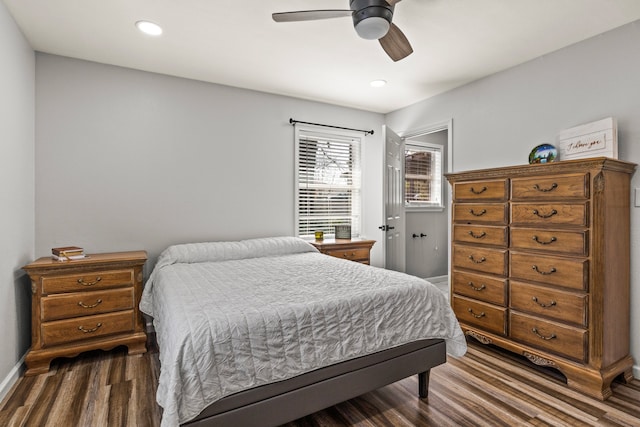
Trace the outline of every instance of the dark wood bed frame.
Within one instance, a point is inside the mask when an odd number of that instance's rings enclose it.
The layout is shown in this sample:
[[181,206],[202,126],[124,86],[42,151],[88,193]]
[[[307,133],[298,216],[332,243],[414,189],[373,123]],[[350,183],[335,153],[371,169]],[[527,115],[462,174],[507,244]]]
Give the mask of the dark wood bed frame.
[[205,409],[194,419],[182,425],[190,427],[238,426],[249,427],[261,427],[278,426],[400,380],[415,374],[419,376],[418,395],[422,398],[427,398],[430,369],[446,362],[446,349],[444,340],[440,339],[418,341],[326,367],[280,382],[266,385],[234,394],[217,401]]

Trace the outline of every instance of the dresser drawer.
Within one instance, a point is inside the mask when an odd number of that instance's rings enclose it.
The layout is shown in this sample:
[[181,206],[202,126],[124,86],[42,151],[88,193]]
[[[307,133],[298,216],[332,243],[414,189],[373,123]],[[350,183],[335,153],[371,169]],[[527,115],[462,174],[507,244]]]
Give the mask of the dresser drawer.
[[480,246],[454,245],[453,264],[455,268],[467,269],[504,276],[507,274],[507,250],[492,249]]
[[472,203],[462,203],[458,204],[455,204],[453,210],[453,222],[478,223],[485,223],[506,224],[508,217],[508,205],[505,203],[488,203],[484,204]]
[[504,179],[498,179],[494,180],[484,180],[464,182],[455,183],[453,186],[453,197],[455,201],[495,200],[499,201],[508,199],[508,181]]
[[510,337],[515,340],[534,347],[545,350],[579,361],[587,362],[587,357],[588,334],[585,329],[575,327],[547,320],[517,312],[512,310],[509,315],[510,333]]
[[555,288],[545,287],[511,280],[509,288],[510,302],[510,307],[517,310],[546,317],[564,322],[586,327],[588,323],[587,308],[587,295],[582,293],[568,292],[559,290]]
[[83,340],[120,333],[132,332],[134,328],[134,310],[127,310],[120,312],[75,318],[42,323],[41,328],[42,343],[43,347]]
[[134,286],[134,273],[133,269],[93,272],[87,272],[79,274],[65,275],[52,275],[42,277],[42,294],[72,292],[128,286]]
[[584,226],[588,226],[588,207],[587,203],[511,203],[511,224],[551,225],[561,225]]
[[453,295],[453,309],[459,322],[478,327],[485,331],[491,332],[505,336],[506,334],[507,309],[456,295]]
[[548,252],[554,252],[586,256],[588,251],[588,241],[587,237],[588,233],[586,230],[576,231],[553,230],[522,228],[512,227],[510,230],[510,247],[520,249],[531,249]]
[[506,247],[508,243],[508,236],[507,227],[503,226],[475,225],[470,225],[454,224],[453,229],[454,241],[459,242],[475,243],[482,244],[500,246]]
[[507,306],[507,279],[500,279],[489,276],[464,272],[454,271],[453,273],[452,288],[454,293],[487,302],[503,306]]
[[65,294],[57,294],[44,297],[41,300],[41,317],[43,321],[48,321],[118,311],[123,310],[132,309],[134,305],[134,287],[109,290],[71,293]]
[[588,260],[581,258],[567,258],[555,256],[546,256],[529,253],[512,251],[510,254],[510,276],[517,279],[536,281],[578,290],[587,290],[588,276]]
[[512,200],[526,200],[533,199],[537,200],[546,199],[587,199],[589,196],[589,174],[580,174],[553,175],[540,177],[516,178],[511,179],[511,196]]

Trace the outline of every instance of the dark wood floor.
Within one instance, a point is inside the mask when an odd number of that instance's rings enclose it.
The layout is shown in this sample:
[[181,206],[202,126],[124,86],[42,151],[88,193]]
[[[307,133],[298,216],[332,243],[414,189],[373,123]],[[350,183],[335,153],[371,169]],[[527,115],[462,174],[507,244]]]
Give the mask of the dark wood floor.
[[[544,371],[525,360],[471,341],[468,354],[459,359],[450,358],[448,363],[432,370],[428,403],[417,399],[417,377],[409,378],[285,425],[288,427],[335,426],[557,426],[640,426],[640,381],[635,380],[630,384],[614,383],[613,396],[604,403],[567,389],[557,371]],[[74,359],[55,360],[48,374],[21,378],[0,406],[0,426],[144,426],[154,427],[160,424],[161,410],[154,401],[159,370],[158,353],[152,344],[150,351],[144,355],[128,356],[123,348],[109,352],[91,352]]]

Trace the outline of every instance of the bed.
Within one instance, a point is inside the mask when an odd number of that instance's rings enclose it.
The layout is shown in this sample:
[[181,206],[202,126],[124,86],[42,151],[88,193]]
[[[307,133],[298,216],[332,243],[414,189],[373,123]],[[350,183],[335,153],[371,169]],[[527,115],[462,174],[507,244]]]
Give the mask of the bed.
[[160,256],[145,286],[140,306],[141,310],[153,318],[159,349],[161,368],[156,400],[163,408],[162,427],[184,426],[276,426],[415,374],[419,375],[419,396],[427,397],[429,369],[446,361],[446,353],[458,357],[466,352],[466,341],[445,296],[429,282],[408,275],[322,255],[306,241],[291,237],[275,237],[234,242],[196,243],[170,246]]

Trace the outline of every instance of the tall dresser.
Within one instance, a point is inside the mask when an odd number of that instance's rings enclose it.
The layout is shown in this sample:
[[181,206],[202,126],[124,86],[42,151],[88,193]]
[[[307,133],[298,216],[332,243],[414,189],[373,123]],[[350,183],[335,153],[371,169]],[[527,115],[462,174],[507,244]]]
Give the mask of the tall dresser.
[[633,361],[629,354],[630,340],[630,179],[636,164],[605,158],[592,158],[544,164],[477,170],[446,175],[453,188],[452,228],[452,306],[465,333],[485,344],[493,344],[524,356],[536,364],[556,368],[565,375],[569,387],[602,400],[611,396],[610,383],[620,374],[625,381],[631,381]]

